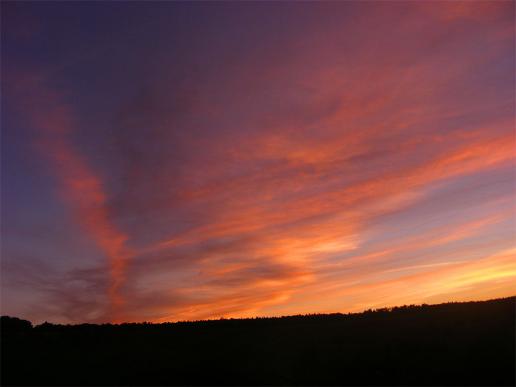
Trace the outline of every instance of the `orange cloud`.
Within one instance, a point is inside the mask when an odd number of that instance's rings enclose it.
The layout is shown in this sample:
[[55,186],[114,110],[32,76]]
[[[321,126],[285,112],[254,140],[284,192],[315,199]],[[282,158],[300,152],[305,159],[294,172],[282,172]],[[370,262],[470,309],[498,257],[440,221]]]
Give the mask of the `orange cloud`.
[[50,163],[51,167],[61,187],[61,194],[73,209],[77,220],[95,241],[97,245],[109,260],[109,273],[111,282],[107,290],[111,305],[111,319],[118,319],[125,301],[120,291],[125,279],[125,271],[132,252],[125,246],[128,236],[119,230],[112,221],[109,216],[106,205],[107,199],[102,183],[99,177],[75,148],[71,138],[75,131],[71,109],[68,105],[61,102],[57,94],[44,88],[42,80],[31,84],[33,97],[40,102],[45,101],[34,114],[32,118],[34,125],[40,129],[41,133],[37,142],[37,148]]
[[[512,267],[502,258],[486,258],[511,249],[504,225],[514,219],[514,213],[501,209],[513,195],[508,183],[515,165],[513,111],[514,94],[505,76],[513,73],[513,57],[506,53],[514,44],[512,20],[503,15],[515,5],[507,3],[440,3],[434,6],[406,3],[347,3],[317,6],[320,18],[306,17],[307,24],[286,18],[280,34],[243,35],[233,42],[241,54],[225,41],[207,54],[185,50],[184,63],[214,62],[214,66],[203,66],[202,74],[185,70],[167,46],[135,47],[133,61],[156,54],[160,61],[143,61],[120,77],[103,58],[92,67],[107,73],[91,87],[72,75],[60,81],[57,69],[54,81],[71,87],[77,107],[64,102],[66,97],[42,85],[52,83],[39,76],[23,76],[13,84],[18,93],[33,94],[24,104],[33,115],[31,124],[40,131],[39,149],[50,162],[65,200],[72,205],[77,220],[108,260],[110,318],[153,321],[329,311],[349,311],[371,306],[465,296],[467,291],[484,296],[511,292]],[[67,297],[66,290],[75,288],[67,283],[56,291],[69,320],[75,311],[102,320],[95,308],[76,295]],[[84,275],[92,286],[102,286],[106,268],[96,266]],[[95,157],[76,141],[82,136],[95,144]],[[472,264],[482,259],[493,267]],[[467,203],[459,202],[462,197],[474,197]],[[455,197],[453,206],[445,203]]]

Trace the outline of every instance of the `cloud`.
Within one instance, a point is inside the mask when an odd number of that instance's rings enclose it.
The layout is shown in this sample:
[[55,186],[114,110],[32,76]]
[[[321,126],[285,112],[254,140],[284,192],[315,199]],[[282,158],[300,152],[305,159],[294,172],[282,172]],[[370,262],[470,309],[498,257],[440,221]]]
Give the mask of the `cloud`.
[[[30,118],[34,127],[38,128],[39,134],[35,142],[35,147],[48,163],[56,178],[60,188],[60,193],[73,210],[77,221],[90,236],[108,260],[110,279],[108,294],[114,315],[119,305],[124,303],[119,291],[123,283],[128,259],[131,253],[125,245],[128,237],[117,228],[110,218],[106,206],[106,196],[102,182],[97,174],[75,147],[72,140],[75,130],[75,125],[72,108],[59,97],[59,93],[47,87],[43,81],[44,77],[28,77],[21,78],[28,82],[20,88],[18,98],[24,98],[33,102],[34,107],[30,112]],[[84,309],[92,306],[93,300],[86,301],[78,298],[76,293],[58,286],[51,290],[61,298],[61,302],[65,304],[64,309],[69,311],[66,317],[70,319],[72,315],[84,315]]]
[[[173,25],[192,39],[141,39],[156,42],[150,47],[138,40],[130,54],[115,49],[112,57],[83,54],[88,65],[79,69],[91,84],[65,72],[11,71],[8,89],[28,114],[40,154],[48,162],[65,204],[108,262],[100,263],[95,255],[71,269],[45,271],[44,284],[27,274],[27,284],[49,296],[53,310],[37,312],[67,319],[153,321],[329,311],[346,311],[373,305],[443,299],[453,294],[461,297],[475,285],[484,287],[480,295],[506,295],[513,268],[495,254],[510,250],[510,241],[500,226],[514,220],[514,213],[504,213],[498,200],[514,196],[506,181],[512,178],[515,163],[513,121],[514,91],[507,79],[513,77],[513,36],[507,33],[513,22],[504,13],[514,5],[483,3],[477,8],[461,2],[428,7],[423,4],[321,4],[296,9],[297,18],[271,16],[261,8],[252,16],[270,24],[270,34],[247,22],[250,15],[240,8],[226,14],[221,25],[206,25],[207,30],[222,31],[208,38]],[[146,36],[174,36],[166,16],[147,28]],[[75,63],[74,44],[63,40],[63,57]],[[490,275],[480,278],[481,258],[494,265]],[[457,280],[463,285],[438,292],[439,283]],[[120,47],[113,36],[104,33],[106,46]],[[470,182],[489,179],[489,188]],[[127,61],[127,70],[112,71]],[[55,269],[64,265],[55,257]],[[58,69],[71,67],[59,62]]]

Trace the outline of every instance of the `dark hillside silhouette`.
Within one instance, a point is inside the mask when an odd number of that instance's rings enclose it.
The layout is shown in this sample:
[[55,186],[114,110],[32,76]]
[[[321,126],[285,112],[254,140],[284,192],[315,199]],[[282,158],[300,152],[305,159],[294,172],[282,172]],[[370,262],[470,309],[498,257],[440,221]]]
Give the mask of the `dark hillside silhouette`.
[[515,385],[515,297],[482,302],[452,303],[436,305],[406,306],[347,315],[341,314],[295,316],[276,318],[239,319],[159,324],[56,325],[48,323],[33,327],[29,322],[5,316],[1,318],[1,385]]

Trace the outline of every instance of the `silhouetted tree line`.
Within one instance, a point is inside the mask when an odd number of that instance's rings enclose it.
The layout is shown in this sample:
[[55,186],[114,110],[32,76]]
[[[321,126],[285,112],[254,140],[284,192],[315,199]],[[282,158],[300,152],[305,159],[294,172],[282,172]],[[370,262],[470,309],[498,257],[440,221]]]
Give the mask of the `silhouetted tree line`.
[[323,314],[274,318],[234,319],[156,324],[147,323],[58,325],[46,323],[33,327],[30,322],[6,316],[1,317],[1,385],[511,385],[515,384],[515,325],[516,297],[483,302],[451,303],[437,305],[407,306],[366,311],[358,314]]

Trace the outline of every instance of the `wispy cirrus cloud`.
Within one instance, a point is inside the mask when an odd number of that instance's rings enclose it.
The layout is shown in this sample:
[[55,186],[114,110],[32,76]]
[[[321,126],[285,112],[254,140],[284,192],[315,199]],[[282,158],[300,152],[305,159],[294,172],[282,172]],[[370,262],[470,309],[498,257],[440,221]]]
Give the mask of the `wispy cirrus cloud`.
[[[112,306],[104,312],[117,319],[118,309],[125,301],[119,292],[125,278],[125,271],[131,251],[124,245],[128,238],[111,220],[106,207],[106,194],[101,179],[76,148],[72,140],[76,130],[73,109],[58,93],[47,86],[44,75],[40,76],[31,75],[9,80],[17,85],[16,97],[32,103],[32,109],[27,112],[32,125],[39,131],[33,142],[34,147],[48,164],[59,186],[59,193],[72,210],[76,220],[89,235],[108,260],[109,274],[110,279],[107,288],[107,296]],[[95,302],[91,300],[86,301],[84,295],[77,295],[66,286],[53,285],[47,289],[57,296],[68,317],[73,320],[74,316],[85,315],[83,307],[89,307]],[[80,273],[87,273],[82,270],[77,270],[73,273],[81,279]],[[95,282],[95,287],[100,286],[100,282]],[[87,292],[87,288],[80,291]]]
[[[509,284],[515,275],[508,260],[513,251],[514,195],[515,140],[514,135],[514,65],[513,4],[508,2],[418,4],[349,2],[340,4],[258,5],[220,9],[221,18],[193,31],[168,11],[199,12],[184,5],[165,5],[153,25],[141,29],[132,49],[125,50],[119,33],[102,33],[103,47],[114,47],[108,55],[91,55],[74,47],[88,43],[52,34],[66,48],[49,68],[28,71],[14,81],[16,92],[29,99],[30,137],[39,143],[39,153],[47,162],[75,219],[107,259],[107,267],[96,258],[63,271],[58,257],[47,277],[54,287],[41,286],[29,275],[23,286],[47,293],[57,308],[51,313],[68,321],[121,319],[155,321],[349,310],[392,304],[507,295],[516,290]],[[10,275],[23,280],[23,270],[12,270]],[[123,10],[138,25],[139,18],[129,10]],[[76,64],[79,56],[88,64]]]

